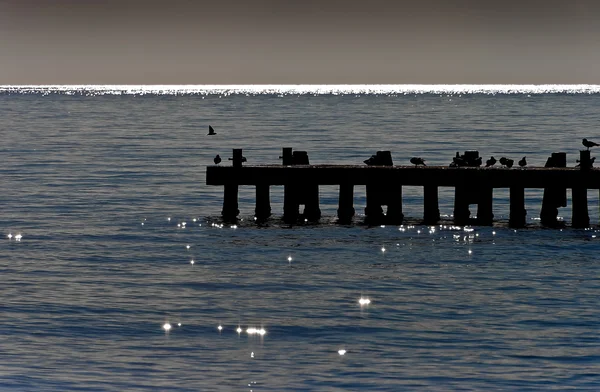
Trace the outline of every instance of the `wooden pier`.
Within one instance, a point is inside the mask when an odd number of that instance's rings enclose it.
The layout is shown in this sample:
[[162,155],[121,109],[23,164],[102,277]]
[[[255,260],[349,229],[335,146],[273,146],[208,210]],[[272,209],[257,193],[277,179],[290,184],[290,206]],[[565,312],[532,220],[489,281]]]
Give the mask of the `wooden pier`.
[[[525,189],[534,188],[545,189],[540,215],[541,223],[546,226],[557,226],[558,208],[566,206],[566,189],[572,189],[572,215],[571,226],[578,228],[589,227],[587,189],[600,189],[600,170],[589,165],[589,151],[581,151],[581,166],[573,168],[561,167],[476,167],[357,165],[315,165],[295,163],[290,156],[291,149],[284,149],[284,165],[244,165],[240,162],[241,150],[234,151],[233,166],[207,166],[206,185],[224,186],[224,195],[222,215],[225,220],[235,220],[238,214],[238,186],[256,186],[256,203],[255,214],[258,219],[266,219],[271,215],[270,198],[270,186],[284,186],[284,203],[283,220],[294,223],[300,217],[299,206],[304,205],[303,219],[318,220],[321,215],[319,207],[319,185],[339,185],[339,203],[337,213],[340,222],[349,222],[355,214],[354,203],[354,185],[366,185],[366,220],[376,223],[402,223],[402,186],[422,186],[424,190],[424,224],[436,224],[439,220],[438,187],[451,187],[455,189],[454,212],[454,223],[458,225],[474,224],[479,225],[493,225],[493,189],[498,188],[510,189],[510,205],[509,226],[522,227],[526,224]],[[548,160],[547,166],[566,166],[566,153],[554,153]],[[469,205],[477,205],[477,218],[472,220]],[[387,214],[383,214],[382,206],[387,206]],[[300,155],[300,162],[309,162]]]

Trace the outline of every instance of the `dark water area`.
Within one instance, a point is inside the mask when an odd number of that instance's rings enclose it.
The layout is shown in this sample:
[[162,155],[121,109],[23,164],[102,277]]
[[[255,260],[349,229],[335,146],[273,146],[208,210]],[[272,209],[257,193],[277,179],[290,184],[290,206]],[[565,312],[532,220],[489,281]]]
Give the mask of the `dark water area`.
[[[0,154],[3,163],[0,172],[0,259],[2,320],[0,324],[0,390],[15,391],[387,391],[412,390],[598,390],[600,386],[600,306],[599,208],[597,191],[588,191],[591,228],[572,230],[570,203],[558,213],[565,223],[564,229],[544,229],[538,222],[542,191],[526,190],[527,228],[508,229],[508,191],[494,190],[494,227],[458,227],[451,224],[454,191],[440,188],[441,225],[421,226],[423,189],[405,186],[402,202],[407,221],[404,225],[369,226],[364,224],[365,187],[355,187],[356,216],[352,225],[336,224],[337,187],[320,188],[322,219],[317,223],[284,224],[281,219],[284,189],[272,186],[272,219],[260,225],[254,221],[254,187],[240,187],[240,220],[236,225],[221,221],[223,189],[206,185],[205,170],[218,153],[229,166],[232,148],[241,148],[251,164],[279,164],[282,146],[307,151],[312,164],[360,164],[378,150],[390,150],[395,164],[408,164],[412,156],[423,156],[430,165],[448,165],[457,151],[478,150],[482,156],[526,157],[531,166],[543,166],[552,152],[566,152],[568,166],[575,166],[583,138],[599,141],[600,95],[587,93],[439,94],[177,94],[75,94],[0,92]],[[218,135],[207,137],[209,123]]]

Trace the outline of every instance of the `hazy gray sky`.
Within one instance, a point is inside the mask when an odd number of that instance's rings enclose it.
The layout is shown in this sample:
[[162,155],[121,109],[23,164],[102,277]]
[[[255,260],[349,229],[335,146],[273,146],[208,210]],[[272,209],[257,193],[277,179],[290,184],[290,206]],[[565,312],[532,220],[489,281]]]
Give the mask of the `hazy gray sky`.
[[600,84],[600,0],[513,0],[499,1],[477,0],[369,0],[362,1],[318,0],[198,0],[0,0],[0,84],[334,84],[377,83],[392,84],[415,83],[587,83]]

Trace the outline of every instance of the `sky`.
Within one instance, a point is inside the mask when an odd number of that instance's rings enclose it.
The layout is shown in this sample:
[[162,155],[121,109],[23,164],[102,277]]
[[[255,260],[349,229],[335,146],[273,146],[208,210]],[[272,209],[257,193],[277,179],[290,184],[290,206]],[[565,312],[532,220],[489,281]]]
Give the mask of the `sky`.
[[71,84],[600,84],[600,1],[592,0],[323,0],[146,0],[0,0],[0,85]]

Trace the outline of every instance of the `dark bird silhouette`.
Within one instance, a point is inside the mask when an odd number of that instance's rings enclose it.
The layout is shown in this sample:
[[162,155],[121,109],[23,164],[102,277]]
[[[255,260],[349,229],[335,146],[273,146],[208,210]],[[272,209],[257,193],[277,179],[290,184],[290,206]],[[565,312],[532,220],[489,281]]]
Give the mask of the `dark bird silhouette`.
[[214,162],[217,166],[220,162],[221,164],[222,159],[220,157],[218,153],[214,159]]
[[209,125],[209,133],[206,135],[216,135],[216,133],[212,127],[212,126]]
[[419,157],[414,157],[410,159],[410,162],[416,166],[421,165],[426,166],[425,161],[425,160]]
[[376,159],[375,154],[368,159],[363,161],[366,164],[370,166],[375,164],[376,163]]
[[527,164],[526,157],[524,156],[518,163],[519,166],[521,167],[525,167]]
[[598,144],[594,142],[590,141],[585,138],[583,140],[582,138],[582,143],[589,151],[589,148],[597,146],[600,146],[600,144]]
[[492,155],[491,158],[486,161],[486,166],[484,167],[489,167],[494,165],[497,161]]
[[505,166],[509,168],[510,168],[513,166],[514,162],[514,160],[505,158],[506,157],[501,157],[499,161],[501,165]]

